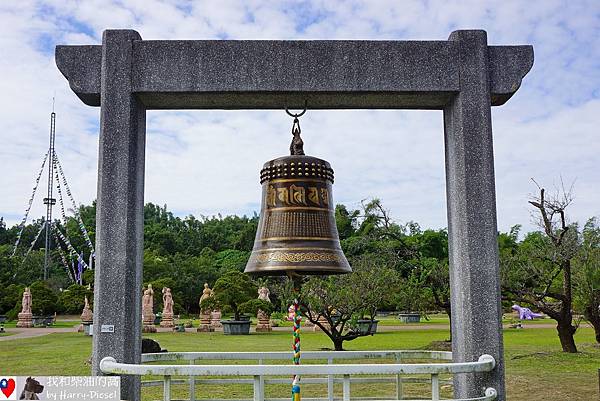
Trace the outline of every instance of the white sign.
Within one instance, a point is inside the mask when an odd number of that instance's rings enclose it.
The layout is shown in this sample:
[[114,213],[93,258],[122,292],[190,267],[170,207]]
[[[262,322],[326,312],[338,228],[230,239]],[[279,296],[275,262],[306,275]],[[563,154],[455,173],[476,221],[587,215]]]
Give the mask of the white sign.
[[114,325],[101,325],[101,333],[114,333]]

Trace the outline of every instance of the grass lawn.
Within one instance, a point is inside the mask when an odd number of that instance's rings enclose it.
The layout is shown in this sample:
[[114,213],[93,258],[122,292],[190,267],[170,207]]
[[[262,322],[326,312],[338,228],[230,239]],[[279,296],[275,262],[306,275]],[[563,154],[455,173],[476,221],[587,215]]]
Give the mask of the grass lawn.
[[[598,399],[598,369],[600,365],[600,348],[594,344],[593,331],[589,328],[581,328],[575,338],[581,352],[577,354],[565,354],[561,352],[555,329],[541,328],[528,328],[524,330],[505,330],[505,346],[508,398],[512,401],[540,401],[544,400],[587,401]],[[78,333],[57,333],[35,338],[5,341],[0,342],[0,371],[6,375],[88,375],[91,368],[85,363],[91,352],[91,338]],[[286,351],[290,349],[291,334],[283,332],[232,337],[217,333],[190,333],[159,333],[148,335],[170,351],[242,351],[249,350]],[[345,349],[352,350],[418,349],[427,347],[431,342],[444,340],[447,336],[447,329],[436,329],[386,332],[345,343]],[[214,398],[225,397],[237,398],[250,397],[252,393],[251,386],[213,386],[198,389],[198,396]],[[304,350],[317,350],[331,347],[331,343],[324,334],[307,332],[302,334],[302,346]],[[391,385],[381,385],[374,386],[352,386],[353,395],[371,395],[389,398],[394,394]],[[290,386],[269,386],[267,396],[288,396]],[[162,393],[160,388],[143,389],[145,399],[159,399]],[[305,385],[303,391],[305,398],[322,391],[324,387]],[[185,396],[185,386],[174,386],[174,396]],[[417,396],[416,391],[425,389],[415,386],[407,388],[410,395]]]

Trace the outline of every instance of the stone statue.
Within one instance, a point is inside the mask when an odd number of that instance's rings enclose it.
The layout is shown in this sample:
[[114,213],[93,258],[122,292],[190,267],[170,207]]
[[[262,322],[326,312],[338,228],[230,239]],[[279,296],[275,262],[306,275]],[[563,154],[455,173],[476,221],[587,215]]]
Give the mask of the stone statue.
[[[268,332],[272,331],[272,326],[270,320],[270,315],[265,312],[261,310],[258,310],[257,315],[258,322],[256,328],[256,332]],[[270,303],[271,302],[269,298],[270,292],[268,288],[264,286],[258,289],[258,299],[265,301]]]
[[31,313],[32,301],[32,297],[31,292],[29,287],[26,287],[23,293],[22,302],[22,311],[18,314],[18,318],[17,327],[20,328],[28,328],[33,327],[32,312]]
[[82,323],[91,323],[93,320],[93,314],[90,308],[89,302],[87,296],[85,296],[84,301],[84,307],[81,315],[81,319]]
[[213,292],[209,287],[208,283],[206,283],[205,282],[203,291],[199,301],[199,306],[202,302],[202,301],[212,296],[213,294]]
[[22,309],[21,313],[31,313],[32,298],[30,288],[26,287],[23,294],[22,301]]
[[154,292],[150,283],[147,288],[144,292],[142,299],[142,312],[143,328],[143,332],[156,332],[156,328],[154,326],[154,322],[155,316],[153,312],[153,298]]
[[171,292],[170,288],[165,287],[162,289],[163,299],[163,306],[162,319],[159,326],[163,327],[174,328],[173,309],[173,301]]
[[[211,324],[211,310],[206,310],[206,308],[203,309],[200,305],[201,312],[200,310],[200,324],[197,330],[199,332],[210,332],[214,331],[214,327]],[[203,291],[199,301],[199,305],[206,299],[213,296],[213,292],[209,287],[208,283],[205,283]]]
[[269,302],[271,302],[269,298],[270,292],[268,288],[263,286],[264,287],[259,288],[258,293],[259,294],[258,299],[263,300]]

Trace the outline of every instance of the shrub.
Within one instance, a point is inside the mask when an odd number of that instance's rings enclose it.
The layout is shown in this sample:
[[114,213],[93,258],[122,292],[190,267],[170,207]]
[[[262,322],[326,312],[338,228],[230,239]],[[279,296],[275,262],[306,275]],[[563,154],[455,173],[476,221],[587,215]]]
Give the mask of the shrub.
[[57,295],[44,281],[36,281],[30,286],[32,297],[32,313],[35,315],[50,315],[57,312]]
[[84,301],[86,295],[91,305],[93,301],[93,292],[85,286],[76,284],[72,284],[58,296],[57,306],[60,312],[68,314],[80,314],[84,306]]

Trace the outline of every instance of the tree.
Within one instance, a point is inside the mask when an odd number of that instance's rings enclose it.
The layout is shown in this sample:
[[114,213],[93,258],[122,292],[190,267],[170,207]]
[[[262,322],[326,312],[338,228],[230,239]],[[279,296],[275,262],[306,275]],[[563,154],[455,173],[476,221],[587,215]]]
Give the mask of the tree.
[[50,288],[46,282],[40,281],[35,281],[30,287],[32,298],[32,313],[35,315],[49,315],[55,313],[57,310],[57,296],[54,291]]
[[572,262],[577,253],[578,245],[577,226],[567,224],[566,211],[572,200],[570,192],[563,191],[551,197],[547,196],[544,188],[539,188],[539,196],[529,201],[535,209],[541,231],[528,234],[515,252],[502,255],[502,288],[505,294],[514,300],[534,307],[557,321],[557,331],[563,351],[573,353],[577,352],[574,335],[578,327],[573,324]]
[[583,312],[585,319],[591,323],[594,329],[596,341],[600,344],[600,229],[595,218],[591,218],[585,225],[582,234],[583,239],[580,251],[575,259],[575,265],[576,267],[574,275],[576,301]]
[[249,276],[237,270],[230,270],[222,275],[215,283],[213,290],[214,295],[202,301],[200,308],[210,310],[218,308],[228,308],[234,315],[234,320],[239,321],[242,313],[256,313],[258,309],[268,312],[272,311],[272,304],[268,302],[257,299],[257,286]]
[[21,310],[22,295],[25,287],[21,285],[15,284],[11,284],[5,287],[0,287],[0,313],[2,314],[9,315],[9,319],[13,319]]
[[85,297],[87,296],[90,303],[93,303],[93,292],[83,285],[73,284],[59,294],[57,304],[58,304],[58,308],[62,313],[71,314],[80,314],[83,309]]
[[[385,261],[373,255],[354,260],[353,272],[345,275],[321,277],[314,276],[307,280],[302,286],[300,295],[301,311],[309,321],[321,328],[333,343],[336,351],[343,351],[343,342],[352,340],[369,333],[356,329],[356,321],[360,318],[368,316],[372,323],[375,318],[378,307],[392,296],[397,276],[395,271],[386,266]],[[326,320],[327,324],[321,322],[322,317]]]

